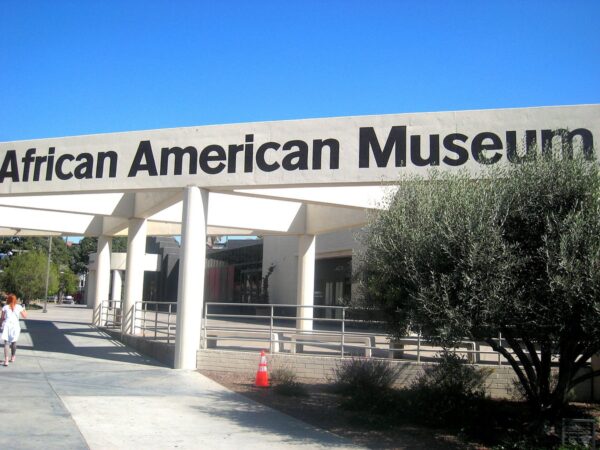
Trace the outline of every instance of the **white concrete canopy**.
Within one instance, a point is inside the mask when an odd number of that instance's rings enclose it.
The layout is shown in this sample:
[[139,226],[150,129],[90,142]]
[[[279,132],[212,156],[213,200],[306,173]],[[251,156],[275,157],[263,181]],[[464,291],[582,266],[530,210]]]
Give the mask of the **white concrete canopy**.
[[148,235],[181,235],[183,191],[186,186],[197,186],[209,191],[207,234],[317,234],[364,224],[364,209],[381,207],[381,200],[390,189],[384,184],[407,174],[424,173],[434,167],[443,170],[465,169],[475,173],[491,164],[518,162],[524,150],[517,148],[525,138],[539,147],[552,145],[557,151],[571,144],[592,151],[600,133],[600,105],[390,115],[240,124],[142,131],[0,143],[0,236],[36,235],[91,236],[127,236],[130,218],[147,219]]
[[[477,177],[482,168],[495,164],[519,163],[527,152],[577,150],[588,156],[595,152],[594,139],[600,139],[600,105],[575,106],[349,117],[181,128],[0,143],[0,236],[102,236],[99,276],[109,274],[105,252],[111,236],[129,236],[134,242],[127,266],[136,266],[136,273],[126,275],[125,306],[141,299],[140,265],[143,261],[142,236],[188,235],[183,244],[185,253],[194,252],[185,242],[199,243],[198,235],[297,235],[303,244],[299,250],[302,263],[298,305],[311,304],[311,281],[314,270],[314,235],[365,225],[367,209],[382,207],[387,184],[407,175],[426,174],[429,169],[448,170],[465,169]],[[206,215],[195,219],[188,217],[188,210],[197,210],[196,199],[190,203],[190,191],[201,189]],[[190,339],[176,339],[188,347],[176,349],[183,362],[176,367],[190,367]],[[98,295],[107,296],[108,281],[90,279]],[[184,328],[200,327],[200,317],[194,317]],[[187,295],[203,295],[186,285]],[[193,257],[186,268],[198,263]],[[189,208],[182,207],[185,197]]]
[[[181,234],[182,201],[180,193],[170,193],[168,201],[162,199],[162,192],[151,191],[151,194],[80,194],[0,197],[0,236],[34,235],[81,236],[126,236],[130,217],[145,218],[148,222],[148,235],[158,236],[162,235],[176,236]],[[347,194],[343,188],[336,187],[334,193],[339,196],[340,207],[330,200],[326,205],[322,201],[306,199],[298,200],[288,200],[284,189],[282,194],[285,200],[276,200],[272,189],[267,189],[264,198],[258,189],[253,189],[251,194],[231,192],[210,192],[208,216],[208,235],[238,234],[242,235],[289,234],[302,235],[308,231],[314,234],[331,231],[332,227],[328,219],[330,210],[335,212],[336,221],[343,227],[359,225],[365,221],[363,200],[355,196],[356,189],[351,187]],[[375,185],[373,192],[380,193],[379,202],[386,191]],[[134,208],[133,204],[139,205],[141,197],[145,208]],[[307,216],[306,204],[314,204]],[[348,218],[347,225],[340,219],[341,215]],[[357,206],[347,206],[356,198]],[[368,190],[374,187],[364,187]]]

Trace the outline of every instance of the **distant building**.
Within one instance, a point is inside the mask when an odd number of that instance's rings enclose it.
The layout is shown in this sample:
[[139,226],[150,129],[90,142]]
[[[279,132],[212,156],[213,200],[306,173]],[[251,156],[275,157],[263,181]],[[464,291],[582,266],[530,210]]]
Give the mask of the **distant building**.
[[[207,249],[205,281],[205,301],[227,303],[254,303],[295,304],[296,298],[298,236],[266,236],[261,239],[243,239],[229,238]],[[353,291],[352,277],[354,256],[359,247],[352,230],[321,235],[317,237],[316,250],[314,299],[316,305],[334,306],[346,304],[350,301]],[[146,253],[157,257],[156,270],[145,270],[143,296],[145,301],[176,302],[179,272],[180,245],[174,238],[162,237],[147,237]],[[116,283],[123,283],[124,276],[111,277],[111,293],[118,293],[119,297],[111,300],[121,300],[123,286],[112,286]],[[316,317],[334,314],[328,309],[327,313],[315,312]],[[90,270],[94,270],[95,256],[91,255]],[[268,295],[263,291],[268,276]],[[125,269],[123,267],[113,267],[112,271]],[[124,255],[117,259],[113,253],[113,259],[124,260]]]

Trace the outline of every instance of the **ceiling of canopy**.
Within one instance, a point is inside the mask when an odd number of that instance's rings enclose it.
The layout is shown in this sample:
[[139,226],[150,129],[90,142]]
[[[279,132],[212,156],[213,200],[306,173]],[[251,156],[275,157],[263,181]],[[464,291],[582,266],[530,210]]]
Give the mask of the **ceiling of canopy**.
[[[208,213],[208,235],[319,234],[344,229],[358,227],[365,224],[368,210],[382,207],[386,197],[391,191],[389,186],[351,186],[217,190],[209,192]],[[96,236],[103,235],[114,236],[127,235],[129,218],[143,218],[148,220],[148,234],[156,236],[165,235],[177,236],[181,234],[183,189],[162,189],[158,190],[146,190],[119,193],[111,192],[32,195],[10,195],[0,196],[0,236]]]

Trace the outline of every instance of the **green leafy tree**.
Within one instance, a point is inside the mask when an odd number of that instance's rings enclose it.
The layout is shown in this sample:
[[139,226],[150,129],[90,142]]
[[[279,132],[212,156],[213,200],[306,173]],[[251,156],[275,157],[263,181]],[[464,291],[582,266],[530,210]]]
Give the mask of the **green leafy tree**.
[[59,294],[67,295],[77,293],[78,287],[79,277],[75,274],[68,268],[65,268],[59,272],[58,281],[58,290]]
[[15,238],[9,237],[11,238],[0,238],[0,253],[7,254],[13,250],[14,246],[13,242],[14,242]]
[[[1,279],[3,289],[8,292],[12,292],[22,299],[26,302],[35,299],[43,298],[45,293],[48,259],[47,254],[33,251],[18,254],[12,257],[4,268]],[[56,265],[51,262],[48,294],[56,294],[58,286],[58,270]]]
[[[79,274],[85,273],[87,270],[87,266],[89,263],[89,254],[97,252],[97,238],[85,237],[80,240],[78,245],[74,246],[74,258],[72,266],[71,264],[71,269],[74,273]],[[112,239],[111,250],[113,252],[121,252],[123,253],[127,251],[127,237],[115,237]]]
[[74,262],[71,268],[74,273],[81,274],[87,272],[87,266],[89,263],[89,254],[97,251],[97,239],[95,238],[83,237],[79,242],[75,249],[74,254]]
[[[47,254],[49,249],[48,237],[11,237],[9,238],[0,238],[0,253],[15,252],[13,253],[29,252],[33,251]],[[70,248],[62,237],[52,237],[52,261],[61,266],[72,267],[74,260],[74,253],[77,249],[72,246]]]
[[[383,309],[390,333],[398,335],[417,329],[439,343],[448,346],[463,338],[486,342],[509,361],[529,402],[541,419],[555,419],[567,402],[569,389],[593,375],[579,372],[600,349],[600,178],[597,163],[575,158],[546,157],[518,165],[490,171],[476,182],[465,173],[453,174],[432,173],[429,181],[415,178],[401,182],[387,209],[375,216],[365,232],[363,263],[365,275],[365,302]],[[552,373],[552,360],[558,359],[556,379]],[[508,346],[500,346],[497,337],[501,333]]]

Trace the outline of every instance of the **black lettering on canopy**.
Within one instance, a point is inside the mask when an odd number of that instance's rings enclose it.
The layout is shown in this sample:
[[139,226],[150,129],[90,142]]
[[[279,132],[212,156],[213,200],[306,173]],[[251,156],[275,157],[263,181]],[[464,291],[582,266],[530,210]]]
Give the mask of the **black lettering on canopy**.
[[371,148],[377,167],[387,167],[393,149],[395,149],[395,167],[406,167],[406,126],[393,126],[390,131],[383,150],[382,150],[373,127],[361,127],[359,133],[359,168],[369,168],[370,159],[369,154]]
[[104,173],[104,165],[106,160],[110,161],[109,162],[109,178],[116,178],[117,162],[118,157],[116,152],[112,151],[105,152],[98,152],[98,158],[96,169],[96,178],[102,178]]
[[591,132],[584,128],[579,128],[569,132],[568,130],[562,129],[551,130],[545,129],[541,131],[542,147],[542,154],[552,154],[552,146],[554,138],[560,138],[562,156],[564,157],[573,158],[573,145],[575,137],[578,136],[581,141],[580,147],[583,152],[584,157],[588,160],[592,160],[594,158],[593,149],[593,136]]
[[439,166],[439,134],[434,134],[430,136],[430,152],[428,158],[423,158],[421,151],[421,136],[417,135],[410,137],[410,145],[411,161],[414,165],[419,167],[428,166]]
[[172,155],[175,159],[175,164],[174,175],[182,175],[183,158],[185,154],[188,156],[189,166],[188,174],[197,174],[197,169],[198,153],[195,147],[189,146],[183,149],[180,147],[162,148],[161,152],[160,175],[168,175],[169,157]]
[[535,159],[537,148],[537,132],[534,130],[527,130],[525,133],[525,150],[524,154],[519,154],[517,147],[516,131],[506,131],[506,140],[507,158],[511,163],[518,164]]
[[14,150],[8,150],[5,155],[4,160],[0,169],[0,183],[3,183],[6,178],[8,178],[14,182],[19,182],[19,171],[18,169],[16,151]]
[[313,154],[312,161],[313,159],[312,168],[314,170],[320,170],[322,165],[322,152],[323,148],[328,147],[330,151],[329,156],[329,168],[333,170],[339,168],[339,141],[335,139],[330,138],[323,140],[321,139],[313,140]]
[[127,177],[133,177],[137,176],[137,173],[141,171],[147,171],[149,176],[157,176],[158,174],[154,158],[150,141],[146,140],[147,141],[141,141],[139,145],[129,172]]
[[65,161],[72,161],[75,159],[73,155],[69,154],[65,154],[60,156],[57,160],[56,165],[56,174],[58,179],[63,180],[67,180],[73,177],[72,171],[65,173],[63,169],[63,165]]
[[488,165],[497,163],[502,157],[501,153],[497,152],[490,156],[488,156],[484,153],[491,150],[503,150],[502,140],[496,134],[489,132],[483,132],[476,135],[473,139],[471,149],[474,158],[478,163]]
[[465,143],[469,139],[466,135],[458,133],[454,133],[446,136],[443,141],[444,148],[456,154],[458,158],[450,158],[448,155],[443,158],[444,163],[450,166],[459,166],[465,164],[468,160],[468,153],[467,149],[455,143],[457,141]]
[[94,160],[92,155],[88,153],[82,153],[77,156],[76,161],[83,161],[74,169],[74,175],[76,179],[89,179],[93,178],[93,172]]
[[228,173],[235,173],[237,164],[237,153],[244,151],[244,145],[229,145],[228,150],[228,155],[227,159],[228,163],[227,170]]
[[[221,172],[225,168],[225,164],[221,161],[226,161],[226,152],[221,146],[217,145],[209,145],[203,149],[200,155],[199,163],[202,170],[203,171],[208,174],[217,174]],[[212,166],[208,163],[212,162],[216,162],[220,162],[216,165]]]
[[46,171],[46,181],[51,181],[54,169],[54,158],[55,150],[54,146],[49,148],[48,157]]
[[25,156],[21,160],[23,164],[23,173],[22,180],[25,181],[29,181],[30,165],[35,162],[35,158],[34,156],[36,152],[36,148],[31,148],[26,151],[26,152]]
[[261,145],[257,150],[256,155],[256,159],[257,167],[261,170],[265,172],[271,172],[277,170],[280,166],[279,162],[268,163],[265,158],[265,154],[268,149],[277,151],[280,148],[280,144],[276,142],[268,142]]
[[253,172],[253,146],[254,134],[249,134],[245,136],[244,153],[244,172],[249,173]]
[[295,147],[299,150],[287,154],[283,159],[282,164],[283,169],[290,171],[295,170],[308,170],[308,147],[307,143],[301,140],[292,140],[285,143],[282,148],[283,151],[288,151]]
[[34,166],[34,170],[33,181],[38,181],[40,180],[40,176],[43,164],[47,161],[47,156],[37,156],[35,157]]

